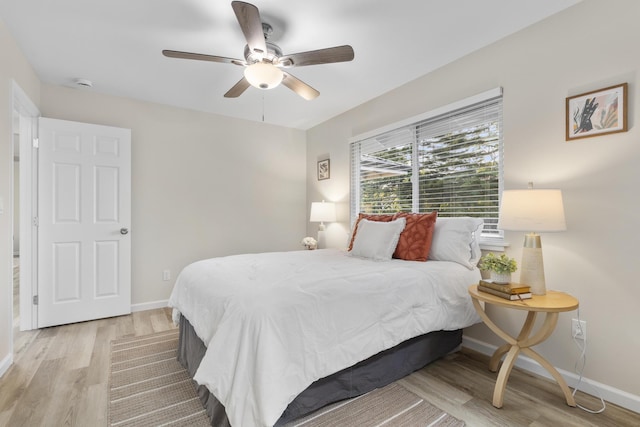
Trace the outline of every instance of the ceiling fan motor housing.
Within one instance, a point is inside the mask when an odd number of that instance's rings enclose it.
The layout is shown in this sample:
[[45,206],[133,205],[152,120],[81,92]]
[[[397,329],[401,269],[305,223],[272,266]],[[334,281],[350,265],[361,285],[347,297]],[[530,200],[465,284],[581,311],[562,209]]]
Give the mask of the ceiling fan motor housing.
[[258,62],[268,62],[277,65],[279,61],[278,60],[282,55],[282,51],[279,46],[271,42],[266,41],[267,51],[266,53],[256,52],[251,51],[248,45],[245,45],[244,54],[245,59],[248,64],[252,64]]

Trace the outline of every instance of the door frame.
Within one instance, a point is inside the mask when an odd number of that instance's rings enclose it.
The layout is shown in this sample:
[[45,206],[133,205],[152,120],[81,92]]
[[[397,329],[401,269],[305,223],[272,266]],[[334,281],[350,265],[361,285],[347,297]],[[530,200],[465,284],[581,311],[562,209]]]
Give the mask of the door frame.
[[[20,172],[20,181],[19,185],[20,199],[20,234],[19,238],[20,252],[20,330],[31,330],[37,328],[37,308],[32,302],[37,292],[37,230],[33,220],[37,217],[37,151],[32,144],[38,135],[38,119],[40,111],[18,84],[12,79],[12,114],[19,114],[19,119],[17,125],[20,129],[12,129],[12,136],[11,141],[13,154],[13,134],[19,130]],[[11,196],[13,201],[14,183],[13,172],[11,180]],[[13,208],[10,213],[12,230],[14,221]],[[12,236],[10,240],[13,254]],[[11,312],[13,318],[13,305],[11,305]],[[13,329],[11,342],[13,347]],[[11,268],[11,284],[13,279]],[[12,126],[17,126],[14,121]]]

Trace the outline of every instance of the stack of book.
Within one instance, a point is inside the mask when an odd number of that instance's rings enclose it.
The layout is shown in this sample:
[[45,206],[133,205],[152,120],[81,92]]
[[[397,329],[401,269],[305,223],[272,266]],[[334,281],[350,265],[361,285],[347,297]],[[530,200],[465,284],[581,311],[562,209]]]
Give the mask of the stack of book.
[[488,293],[509,300],[516,300],[529,299],[533,296],[530,291],[530,286],[516,283],[499,284],[489,280],[480,280],[478,287],[479,291]]

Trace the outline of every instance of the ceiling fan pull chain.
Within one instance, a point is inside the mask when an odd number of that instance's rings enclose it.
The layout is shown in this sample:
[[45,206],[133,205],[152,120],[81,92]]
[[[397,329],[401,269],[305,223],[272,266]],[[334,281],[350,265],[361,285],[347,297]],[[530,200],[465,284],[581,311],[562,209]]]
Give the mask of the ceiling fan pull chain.
[[262,95],[262,120],[263,124],[265,120],[264,117],[264,110],[265,112],[264,103],[264,92]]

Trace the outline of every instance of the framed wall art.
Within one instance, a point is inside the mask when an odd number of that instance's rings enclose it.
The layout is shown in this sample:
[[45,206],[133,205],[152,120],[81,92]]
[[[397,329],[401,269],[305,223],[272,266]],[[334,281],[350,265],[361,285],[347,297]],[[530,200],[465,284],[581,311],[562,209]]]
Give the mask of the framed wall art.
[[618,85],[566,98],[566,141],[577,139],[627,131],[627,93],[628,83]]
[[329,158],[324,160],[318,161],[317,166],[317,178],[318,180],[322,180],[329,179],[330,177],[330,162]]

